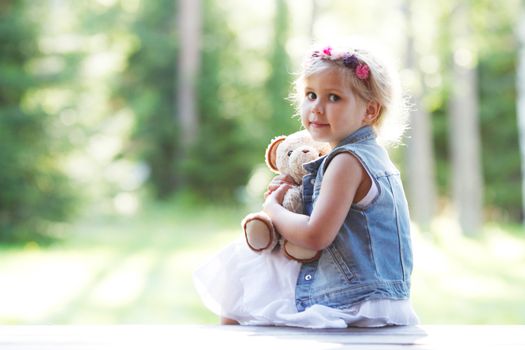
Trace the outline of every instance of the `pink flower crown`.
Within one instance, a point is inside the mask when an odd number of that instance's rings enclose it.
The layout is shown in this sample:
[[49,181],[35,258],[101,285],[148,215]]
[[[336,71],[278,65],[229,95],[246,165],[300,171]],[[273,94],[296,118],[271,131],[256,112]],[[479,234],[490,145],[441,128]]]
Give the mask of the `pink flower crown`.
[[349,52],[340,52],[332,53],[333,49],[331,47],[327,47],[320,51],[317,50],[312,53],[311,58],[318,58],[322,60],[326,60],[333,61],[342,60],[343,65],[353,70],[359,80],[366,80],[369,76],[370,70],[367,64],[359,60],[356,55]]

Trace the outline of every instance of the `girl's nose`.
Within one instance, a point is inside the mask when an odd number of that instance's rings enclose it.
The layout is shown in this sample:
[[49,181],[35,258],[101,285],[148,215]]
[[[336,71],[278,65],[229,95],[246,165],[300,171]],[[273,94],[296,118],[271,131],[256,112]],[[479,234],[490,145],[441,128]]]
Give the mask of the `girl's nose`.
[[321,103],[317,100],[314,105],[312,109],[312,112],[315,114],[323,114],[323,109]]

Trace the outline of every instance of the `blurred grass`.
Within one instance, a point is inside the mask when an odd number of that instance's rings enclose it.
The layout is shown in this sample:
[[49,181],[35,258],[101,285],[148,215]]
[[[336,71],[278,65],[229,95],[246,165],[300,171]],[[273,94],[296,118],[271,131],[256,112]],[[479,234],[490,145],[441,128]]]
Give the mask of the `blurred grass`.
[[525,324],[525,233],[522,226],[514,225],[487,224],[483,230],[475,237],[470,238],[460,234],[456,226],[449,220],[442,218],[434,225],[432,235],[425,235],[416,232],[414,236],[415,264],[413,279],[413,287],[414,305],[424,323],[447,323],[457,324],[461,323],[484,324]]
[[239,235],[239,219],[244,214],[236,208],[212,207],[193,210],[177,205],[151,205],[139,214],[132,217],[120,216],[103,216],[87,217],[69,228],[71,233],[67,240],[48,248],[41,248],[32,243],[21,249],[0,247],[0,323],[165,323],[216,322],[216,318],[203,308],[191,285],[191,273],[198,264],[221,245]]
[[[9,324],[148,323],[217,323],[217,318],[203,307],[192,286],[191,273],[204,259],[241,234],[239,222],[246,213],[244,209],[225,206],[213,206],[191,209],[176,203],[151,205],[135,216],[97,215],[85,218],[67,228],[69,234],[67,239],[46,249],[30,243],[21,248],[0,247],[0,323]],[[487,225],[478,238],[468,238],[459,234],[452,223],[445,218],[436,221],[431,234],[414,231],[415,268],[413,278],[413,303],[423,323],[459,323],[494,324],[525,323],[525,239],[521,226]]]

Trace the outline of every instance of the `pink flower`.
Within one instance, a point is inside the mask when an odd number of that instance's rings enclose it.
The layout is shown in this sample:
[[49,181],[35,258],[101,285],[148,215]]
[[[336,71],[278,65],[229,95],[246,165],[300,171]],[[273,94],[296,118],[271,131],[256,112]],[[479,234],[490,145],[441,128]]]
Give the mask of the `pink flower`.
[[328,46],[329,47],[327,47],[323,49],[323,53],[328,56],[332,56],[331,55],[332,48]]
[[368,78],[369,74],[369,68],[366,64],[362,63],[360,65],[359,63],[355,69],[355,73],[358,78],[362,80],[364,80]]

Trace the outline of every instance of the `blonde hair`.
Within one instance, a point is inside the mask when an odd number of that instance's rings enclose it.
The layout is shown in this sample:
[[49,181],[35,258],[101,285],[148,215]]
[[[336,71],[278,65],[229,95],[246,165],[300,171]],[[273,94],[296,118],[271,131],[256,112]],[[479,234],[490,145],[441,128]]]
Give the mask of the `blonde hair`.
[[[401,85],[396,71],[387,60],[381,60],[378,51],[369,47],[365,48],[362,45],[358,47],[354,45],[352,46],[345,45],[340,47],[324,46],[315,45],[305,58],[301,72],[294,83],[294,90],[291,97],[295,102],[298,113],[304,98],[304,80],[309,77],[327,68],[336,68],[344,78],[345,84],[359,97],[366,102],[377,102],[381,107],[378,117],[372,122],[381,143],[391,145],[399,143],[407,127],[407,105],[405,97],[401,94]],[[369,73],[366,78],[357,75],[355,66],[350,66],[347,61],[348,57],[356,58],[360,65],[367,65]]]

